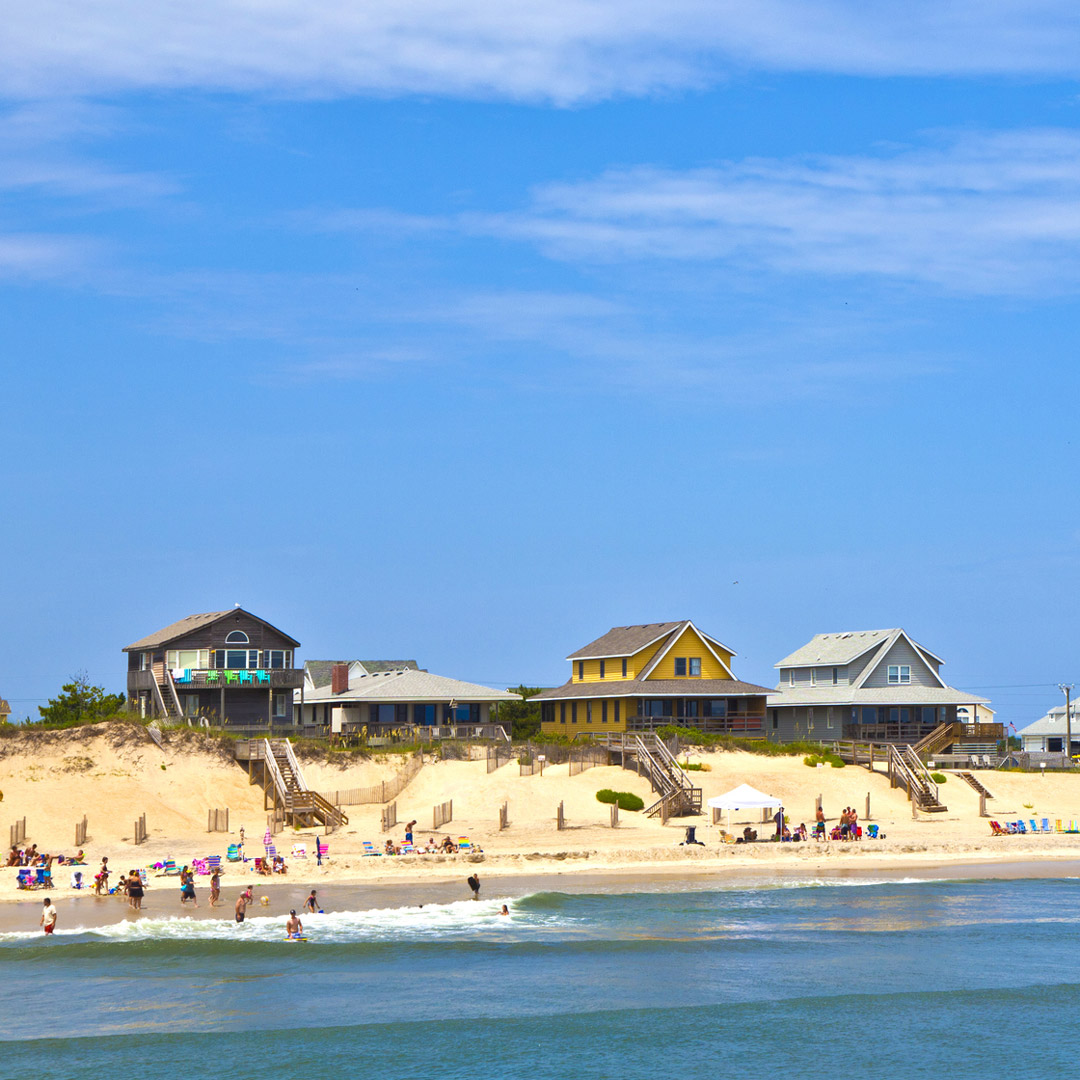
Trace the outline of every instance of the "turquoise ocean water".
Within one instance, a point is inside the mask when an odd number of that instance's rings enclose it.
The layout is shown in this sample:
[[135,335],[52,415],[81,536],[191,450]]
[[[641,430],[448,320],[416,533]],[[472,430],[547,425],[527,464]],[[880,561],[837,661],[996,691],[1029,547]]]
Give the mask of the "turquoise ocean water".
[[254,918],[239,929],[229,922],[154,918],[88,931],[70,927],[50,941],[33,934],[0,934],[0,1074],[81,1077],[209,1075],[234,1077],[525,1078],[529,1080],[674,1076],[693,1080],[731,1077],[880,1078],[1061,1077],[1080,1073],[1080,880],[878,881],[863,880],[732,888],[669,885],[649,892],[538,893],[510,900],[511,917],[497,915],[504,898],[387,910],[330,913],[308,919],[311,941],[284,943],[281,918]]

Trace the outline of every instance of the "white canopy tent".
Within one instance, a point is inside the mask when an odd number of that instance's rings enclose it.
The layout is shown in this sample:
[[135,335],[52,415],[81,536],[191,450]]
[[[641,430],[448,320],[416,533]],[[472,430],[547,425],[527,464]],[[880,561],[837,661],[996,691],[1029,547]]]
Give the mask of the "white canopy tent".
[[782,807],[782,800],[764,793],[747,784],[743,784],[738,787],[722,795],[712,797],[707,802],[707,807],[727,810],[777,808]]
[[710,808],[722,810],[728,814],[728,823],[730,828],[730,812],[745,809],[778,809],[782,812],[782,800],[762,792],[747,784],[743,784],[738,787],[724,794],[708,799],[706,805]]

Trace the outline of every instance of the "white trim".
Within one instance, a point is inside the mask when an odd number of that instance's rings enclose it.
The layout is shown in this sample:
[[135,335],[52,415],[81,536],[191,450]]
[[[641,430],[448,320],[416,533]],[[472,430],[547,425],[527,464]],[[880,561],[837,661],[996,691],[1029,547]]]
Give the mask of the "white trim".
[[[706,698],[710,699],[731,698],[767,697],[773,692],[701,692],[675,693],[654,691],[649,693],[647,683],[641,688],[629,691],[610,691],[593,694],[577,694],[572,697],[562,696],[555,698],[543,698],[535,695],[527,700],[540,703],[591,699],[591,700],[623,698],[673,699],[680,698]],[[688,685],[692,687],[694,683],[688,679]]]
[[702,640],[710,641],[721,648],[728,653],[734,658],[738,654],[727,646],[722,642],[715,638],[705,634],[698,630],[699,635],[704,639]]
[[[880,667],[881,663],[885,660],[889,651],[902,637],[920,657],[923,651],[901,627],[894,634],[885,644],[883,654],[876,662],[867,665],[858,681],[854,684],[855,688],[862,688],[867,678]],[[941,688],[946,688],[946,684],[934,667],[923,659],[925,666]],[[906,685],[904,684],[888,684],[888,672],[886,671],[886,685]]]
[[680,629],[672,632],[670,643],[655,656],[637,677],[642,680],[646,680],[659,663],[688,629],[693,629],[710,653],[732,680],[736,679],[728,666],[712,647],[706,635],[702,634],[690,620],[686,620]]

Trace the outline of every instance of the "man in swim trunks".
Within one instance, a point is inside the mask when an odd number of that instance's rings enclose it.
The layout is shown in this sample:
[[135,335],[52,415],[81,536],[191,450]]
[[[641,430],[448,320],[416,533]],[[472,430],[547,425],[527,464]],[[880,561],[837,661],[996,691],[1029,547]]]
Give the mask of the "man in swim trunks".
[[316,892],[317,891],[313,889],[304,904],[304,911],[311,913],[316,913],[318,909],[318,902]]
[[286,930],[287,938],[292,939],[297,939],[302,936],[303,928],[302,922],[298,917],[294,908],[290,913],[290,916],[286,923]]
[[246,914],[246,909],[253,899],[253,893],[250,885],[240,896],[236,901],[235,910],[235,920],[238,924],[244,922]]
[[55,906],[52,905],[50,898],[46,897],[43,901],[43,908],[40,923],[45,934],[49,935],[53,934],[57,918],[57,912]]

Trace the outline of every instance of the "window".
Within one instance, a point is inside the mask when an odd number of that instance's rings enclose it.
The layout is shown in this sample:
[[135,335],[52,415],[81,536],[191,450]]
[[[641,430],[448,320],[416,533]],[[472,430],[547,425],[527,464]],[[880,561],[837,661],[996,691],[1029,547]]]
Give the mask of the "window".
[[696,700],[686,700],[683,704],[683,710],[682,715],[688,718],[698,718],[699,702]]
[[879,718],[878,715],[878,710],[876,707],[864,706],[862,709],[862,723],[867,724],[877,723]]
[[586,705],[586,723],[591,725],[592,721],[592,702],[587,700]]
[[607,724],[607,701],[600,701],[600,724]]
[[616,724],[620,722],[620,708],[621,704],[619,700],[614,700],[614,714],[613,719]]
[[622,678],[625,679],[627,678],[627,659],[623,657],[622,662]]
[[184,717],[195,717],[199,715],[199,696],[196,694],[182,694],[180,700]]
[[771,710],[771,717],[773,731],[778,729],[778,710],[773,709],[775,710]]
[[566,703],[561,701],[560,706],[560,724],[566,724]]
[[705,702],[705,715],[709,717],[718,718],[724,718],[727,714],[727,701],[724,699],[710,699]]
[[832,669],[832,682],[833,686],[838,685],[838,668],[834,667]]
[[268,669],[282,669],[291,668],[292,664],[292,655],[291,650],[268,650],[261,653],[261,667]]
[[576,725],[577,721],[577,701],[571,703],[571,723]]
[[687,675],[687,658],[675,658],[674,663],[674,673],[676,677],[685,676]]
[[809,682],[810,686],[816,686],[816,670],[813,668],[809,668]]
[[221,669],[233,669],[258,668],[259,650],[231,649],[220,649],[213,652],[214,667]]
[[227,635],[225,641],[226,644],[249,644],[249,639],[246,633],[238,630],[234,630]]
[[831,706],[827,708],[827,728],[832,730],[833,726],[833,709]]
[[660,718],[671,715],[670,708],[670,703],[660,699],[644,699],[642,702],[642,715],[647,717]]
[[911,670],[909,665],[890,665],[888,668],[888,682],[890,685],[909,684],[911,680]]
[[813,730],[814,722],[814,708],[810,706],[807,710],[807,730],[809,731]]
[[579,661],[578,666],[578,680],[580,681],[584,680],[584,674],[585,666],[584,661]]
[[601,679],[605,678],[605,674],[606,664],[604,660],[599,660],[599,676]]
[[289,716],[289,694],[285,693],[273,693],[273,716],[276,718],[283,718]]
[[701,658],[689,658],[689,675],[699,677],[701,676]]

